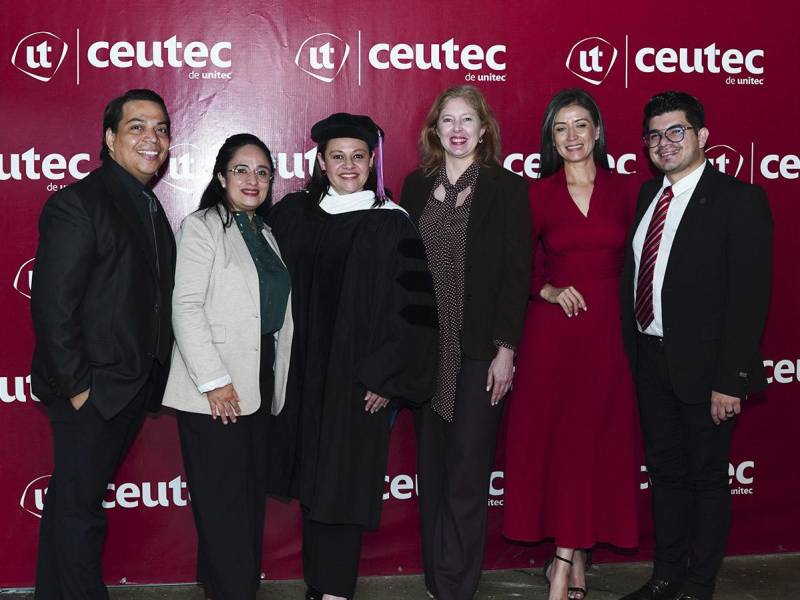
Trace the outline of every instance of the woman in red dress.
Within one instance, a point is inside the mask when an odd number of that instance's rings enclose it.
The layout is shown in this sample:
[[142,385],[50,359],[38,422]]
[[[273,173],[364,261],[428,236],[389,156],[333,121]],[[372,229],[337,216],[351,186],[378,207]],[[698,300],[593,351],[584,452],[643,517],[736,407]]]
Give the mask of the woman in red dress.
[[603,121],[591,95],[576,88],[557,93],[548,105],[541,133],[541,181],[532,185],[531,200],[535,262],[529,310],[517,363],[517,380],[509,408],[503,534],[510,539],[530,541],[554,538],[557,552],[544,573],[551,583],[549,600],[582,599],[586,596],[585,572],[588,552],[599,541],[622,547],[637,546],[636,494],[638,487],[636,452],[637,421],[632,380],[623,349],[620,319],[620,282],[625,244],[636,195],[623,178],[608,171]]

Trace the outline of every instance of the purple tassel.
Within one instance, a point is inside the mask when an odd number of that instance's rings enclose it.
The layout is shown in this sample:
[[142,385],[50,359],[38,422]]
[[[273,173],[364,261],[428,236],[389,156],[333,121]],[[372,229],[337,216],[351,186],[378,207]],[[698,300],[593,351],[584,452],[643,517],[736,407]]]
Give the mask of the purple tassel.
[[378,134],[377,159],[377,198],[382,203],[387,200],[384,184],[383,161],[383,138],[379,129]]

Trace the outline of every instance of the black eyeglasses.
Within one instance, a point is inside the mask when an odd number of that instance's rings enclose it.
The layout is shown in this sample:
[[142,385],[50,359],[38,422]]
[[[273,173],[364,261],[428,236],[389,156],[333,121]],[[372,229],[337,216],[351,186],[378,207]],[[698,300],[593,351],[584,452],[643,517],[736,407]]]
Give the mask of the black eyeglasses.
[[658,146],[661,142],[663,136],[669,141],[676,143],[683,141],[686,131],[695,128],[691,126],[675,125],[660,131],[654,130],[646,133],[642,138],[645,145],[651,148]]
[[253,171],[249,168],[245,166],[238,166],[228,170],[228,172],[232,173],[237,180],[245,180],[249,177],[251,173],[254,173],[257,179],[262,182],[268,182],[273,180],[273,174],[269,169],[263,168],[257,168]]

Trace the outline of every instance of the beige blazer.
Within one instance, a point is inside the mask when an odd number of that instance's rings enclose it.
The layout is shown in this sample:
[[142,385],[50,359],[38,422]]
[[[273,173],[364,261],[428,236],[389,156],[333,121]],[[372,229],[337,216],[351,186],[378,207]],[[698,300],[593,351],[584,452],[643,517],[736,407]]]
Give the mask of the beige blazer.
[[[260,406],[259,376],[261,341],[259,281],[257,271],[245,242],[235,222],[226,229],[214,208],[187,215],[177,234],[177,261],[172,306],[172,320],[176,342],[173,348],[171,367],[162,405],[189,412],[211,414],[206,392],[232,382],[240,400],[241,415],[253,414]],[[277,416],[284,404],[293,330],[290,294],[282,328],[276,332],[275,384],[271,412]],[[263,234],[273,250],[281,257],[276,240],[266,227]]]

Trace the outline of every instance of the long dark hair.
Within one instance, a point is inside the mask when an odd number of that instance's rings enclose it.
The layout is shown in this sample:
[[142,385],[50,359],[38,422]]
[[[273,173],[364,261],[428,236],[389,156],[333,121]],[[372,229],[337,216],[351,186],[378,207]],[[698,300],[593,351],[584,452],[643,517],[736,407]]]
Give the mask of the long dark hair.
[[[218,174],[225,178],[227,167],[237,150],[245,146],[252,145],[257,147],[265,153],[269,164],[270,171],[274,173],[274,163],[269,148],[257,136],[247,133],[238,133],[227,138],[218,152],[213,169],[211,180],[202,194],[198,210],[205,210],[214,207],[226,227],[230,226],[232,222],[231,210],[228,205],[225,191],[218,178]],[[265,200],[259,207],[255,209],[255,213],[264,218],[269,209],[272,199],[272,186],[270,183]]]
[[593,154],[594,162],[602,168],[609,169],[608,159],[606,150],[605,127],[600,111],[593,97],[587,92],[578,88],[568,88],[560,91],[553,96],[546,109],[541,129],[540,139],[541,151],[541,160],[540,173],[541,177],[546,177],[556,172],[563,166],[563,160],[556,150],[553,140],[553,127],[558,112],[563,108],[574,105],[580,106],[588,111],[596,128],[599,129],[599,136],[594,145]]
[[[312,173],[310,177],[305,184],[304,188],[309,194],[310,201],[319,204],[324,196],[329,192],[331,185],[330,181],[327,175],[321,168],[319,164],[319,160],[315,157]],[[364,186],[364,190],[373,191],[376,195],[376,200],[373,206],[380,206],[384,203],[378,197],[377,175],[375,162],[377,159],[373,148],[370,148],[370,155],[373,159],[373,163]],[[327,145],[330,140],[318,144],[317,153],[324,156]],[[392,199],[392,193],[387,187],[385,191],[387,198]]]

